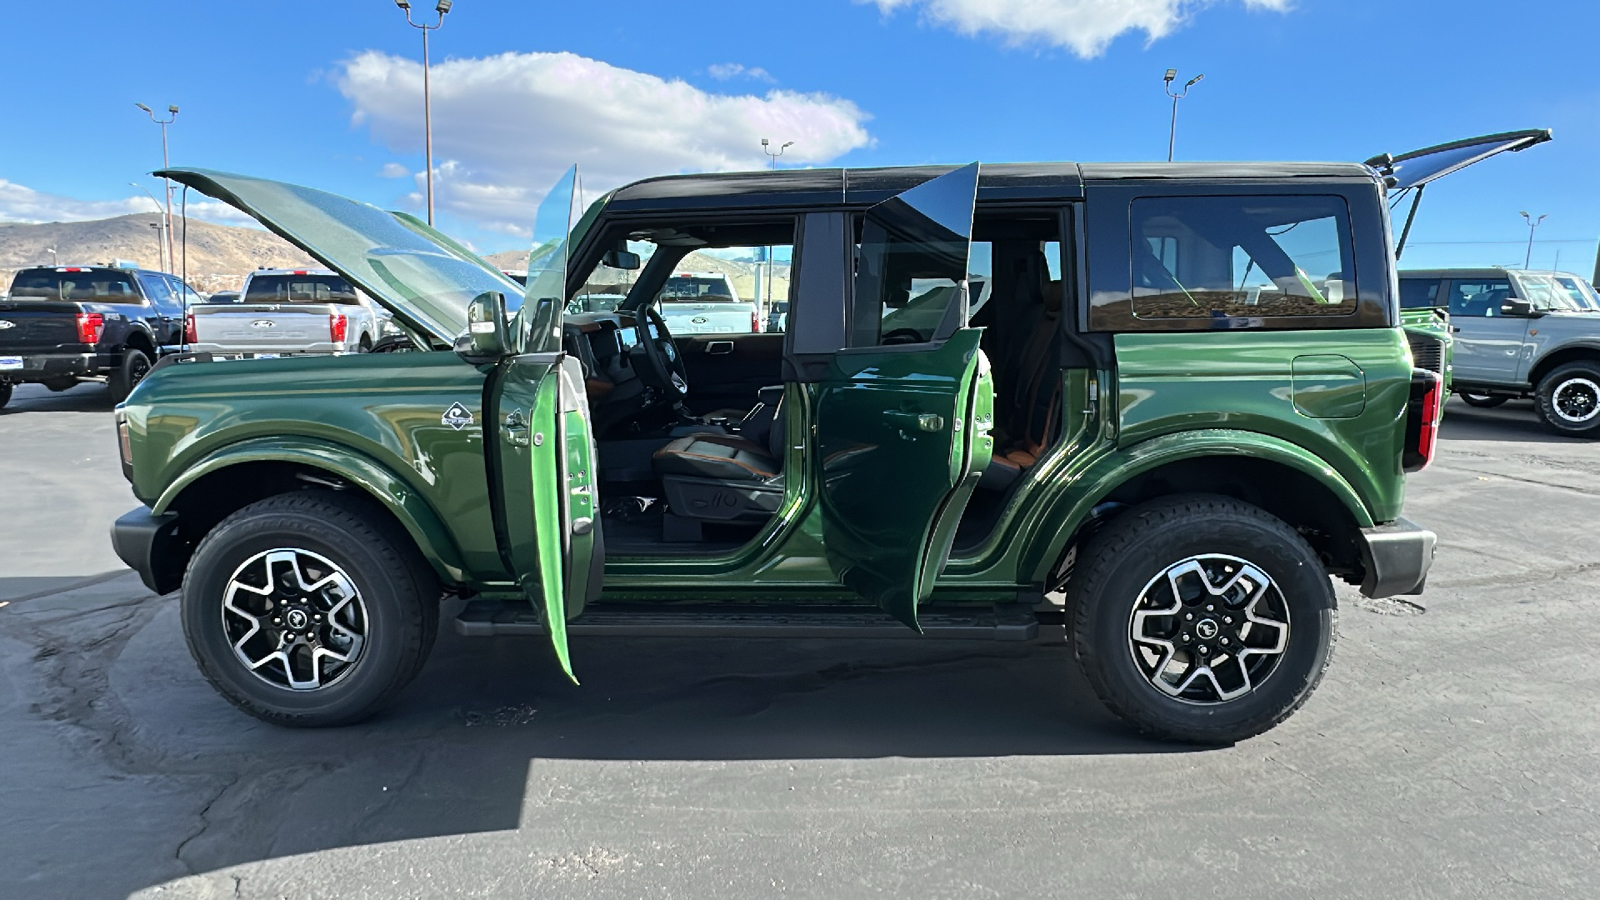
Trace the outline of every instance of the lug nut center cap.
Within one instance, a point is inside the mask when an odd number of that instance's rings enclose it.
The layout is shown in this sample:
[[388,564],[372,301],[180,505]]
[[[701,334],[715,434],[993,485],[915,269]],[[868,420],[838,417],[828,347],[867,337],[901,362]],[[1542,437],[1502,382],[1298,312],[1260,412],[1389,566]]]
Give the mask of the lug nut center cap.
[[285,621],[289,628],[295,630],[299,630],[305,628],[309,622],[309,617],[303,610],[297,609],[292,609],[287,612],[285,616]]
[[1207,618],[1202,620],[1196,624],[1195,630],[1197,635],[1204,640],[1210,640],[1216,638],[1220,632],[1220,628],[1215,620]]

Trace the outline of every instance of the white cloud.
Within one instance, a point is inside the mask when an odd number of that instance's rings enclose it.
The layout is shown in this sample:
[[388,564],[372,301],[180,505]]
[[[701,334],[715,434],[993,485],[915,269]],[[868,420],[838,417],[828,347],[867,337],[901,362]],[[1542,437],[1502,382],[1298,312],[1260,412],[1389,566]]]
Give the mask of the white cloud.
[[[85,221],[139,213],[153,213],[158,208],[148,196],[142,194],[115,200],[84,200],[38,191],[8,180],[0,179],[0,222],[32,223]],[[255,221],[232,207],[192,193],[186,209],[190,217],[232,225],[256,225]],[[180,213],[182,190],[179,186],[173,194],[173,209],[175,217]],[[159,197],[161,191],[157,188],[152,191]]]
[[[580,165],[587,197],[638,178],[675,172],[754,170],[766,165],[759,138],[796,142],[784,158],[799,164],[822,164],[873,141],[864,125],[869,117],[847,99],[775,89],[761,96],[708,93],[679,80],[669,80],[567,53],[509,53],[486,58],[454,59],[435,66],[432,77],[436,207],[490,228],[525,235],[543,190],[574,162]],[[418,62],[369,50],[344,63],[336,84],[354,107],[354,122],[366,125],[376,139],[395,152],[421,151],[422,72]]]
[[[1217,0],[856,0],[874,3],[886,14],[905,8],[918,8],[927,19],[969,35],[985,33],[998,35],[1013,44],[1040,41],[1067,49],[1084,58],[1098,56],[1116,36],[1128,31],[1142,30],[1151,41],[1164,37],[1201,9],[1214,4]],[[1292,0],[1241,0],[1247,8],[1286,11]]]
[[713,64],[706,70],[714,79],[726,81],[741,77],[768,83],[775,83],[776,79],[762,67],[747,67],[739,63]]
[[378,173],[380,177],[387,178],[403,178],[412,174],[408,167],[397,162],[389,162],[384,165]]

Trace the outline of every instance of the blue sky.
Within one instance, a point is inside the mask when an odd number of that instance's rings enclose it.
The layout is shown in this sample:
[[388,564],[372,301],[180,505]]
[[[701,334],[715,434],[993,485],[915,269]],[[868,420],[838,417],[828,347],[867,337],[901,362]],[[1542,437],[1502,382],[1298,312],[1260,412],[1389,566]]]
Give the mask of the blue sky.
[[[759,165],[759,137],[797,141],[785,163],[859,165],[1054,159],[1141,160],[1165,157],[1169,107],[1159,78],[1166,67],[1207,75],[1180,107],[1178,158],[1355,160],[1480,133],[1526,127],[1553,127],[1557,141],[1456,174],[1432,188],[1417,223],[1407,264],[1520,264],[1527,231],[1517,211],[1545,212],[1533,264],[1592,272],[1600,223],[1600,78],[1591,64],[1600,35],[1600,9],[1590,3],[1491,3],[1484,0],[816,0],[806,3],[568,4],[459,0],[434,41],[436,167],[440,168],[440,225],[486,251],[519,248],[541,190],[574,158],[586,167],[589,192],[652,173]],[[62,0],[8,6],[5,150],[0,156],[0,221],[97,217],[149,208],[127,183],[159,165],[159,132],[132,104],[182,106],[171,134],[173,161],[303,182],[387,206],[413,209],[422,164],[417,36],[390,0],[304,4]]]

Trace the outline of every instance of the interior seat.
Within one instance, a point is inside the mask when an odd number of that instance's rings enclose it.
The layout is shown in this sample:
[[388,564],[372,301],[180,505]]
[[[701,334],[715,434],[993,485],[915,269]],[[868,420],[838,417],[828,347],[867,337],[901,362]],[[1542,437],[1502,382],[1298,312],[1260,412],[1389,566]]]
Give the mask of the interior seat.
[[665,493],[668,510],[672,515],[696,521],[763,522],[778,510],[784,491],[783,461],[786,431],[781,393],[772,408],[772,421],[763,434],[757,429],[737,435],[713,434],[691,434],[673,440],[655,453],[651,462]]
[[1045,449],[1056,423],[1056,414],[1060,401],[1060,372],[1055,362],[1059,357],[1062,286],[1061,281],[1049,281],[1043,290],[1040,315],[1031,327],[1029,339],[1019,356],[1013,374],[1011,396],[996,398],[1001,440],[979,481],[979,488],[1000,492],[1006,491],[1034,464]]

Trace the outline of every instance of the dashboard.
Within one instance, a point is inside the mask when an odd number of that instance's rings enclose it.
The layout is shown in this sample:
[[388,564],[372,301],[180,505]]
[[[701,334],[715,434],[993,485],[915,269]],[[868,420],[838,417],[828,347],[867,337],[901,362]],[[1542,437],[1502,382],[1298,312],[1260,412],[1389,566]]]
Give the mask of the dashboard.
[[[628,421],[657,404],[655,393],[647,388],[634,367],[633,349],[637,346],[638,327],[634,315],[617,312],[601,312],[565,316],[563,322],[564,350],[579,360],[584,372],[586,389],[597,436],[604,435],[617,425]],[[654,331],[654,322],[648,326]]]

